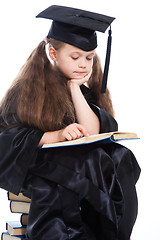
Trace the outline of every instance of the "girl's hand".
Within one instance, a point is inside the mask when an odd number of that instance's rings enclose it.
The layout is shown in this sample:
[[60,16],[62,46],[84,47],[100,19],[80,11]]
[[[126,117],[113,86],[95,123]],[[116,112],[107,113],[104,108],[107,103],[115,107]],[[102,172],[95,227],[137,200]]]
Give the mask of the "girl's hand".
[[75,139],[77,139],[84,136],[89,136],[89,135],[86,130],[81,124],[74,123],[69,125],[63,129],[55,131],[45,132],[40,141],[38,145],[38,147],[40,147],[44,144],[47,144],[59,142],[67,140],[69,141]]
[[63,141],[68,140],[68,141],[72,140],[77,139],[84,136],[89,136],[89,135],[86,130],[82,125],[76,123],[72,123],[74,124],[71,124],[66,127],[65,128],[58,131],[59,139],[59,141]]
[[86,82],[88,81],[91,76],[92,72],[92,69],[89,73],[82,78],[80,79],[72,79],[68,81],[69,88],[71,86],[69,85],[75,84],[79,86],[80,86]]

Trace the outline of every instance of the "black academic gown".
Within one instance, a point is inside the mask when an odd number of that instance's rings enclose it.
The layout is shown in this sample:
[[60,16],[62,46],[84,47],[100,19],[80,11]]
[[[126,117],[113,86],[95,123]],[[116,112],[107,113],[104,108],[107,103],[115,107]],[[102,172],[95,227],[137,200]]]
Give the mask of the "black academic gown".
[[[129,240],[137,215],[137,198],[135,186],[140,174],[140,168],[132,152],[128,149],[116,143],[102,144],[93,144],[70,147],[46,149],[40,149],[37,147],[40,140],[44,133],[38,129],[19,125],[11,128],[7,128],[1,119],[0,132],[0,187],[16,194],[22,191],[27,196],[31,197],[31,204],[26,239],[35,240]],[[110,114],[96,106],[91,93],[88,88],[82,86],[82,91],[87,101],[100,120],[100,132],[117,131],[117,124]]]

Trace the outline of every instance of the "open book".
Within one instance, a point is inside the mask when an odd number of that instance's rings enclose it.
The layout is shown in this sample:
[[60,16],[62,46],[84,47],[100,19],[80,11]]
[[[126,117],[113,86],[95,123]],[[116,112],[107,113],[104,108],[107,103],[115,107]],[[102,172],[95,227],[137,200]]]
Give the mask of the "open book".
[[138,137],[136,133],[128,132],[120,132],[116,131],[116,132],[103,133],[95,135],[92,135],[88,137],[84,137],[74,140],[61,142],[49,144],[45,144],[41,147],[44,148],[62,147],[69,146],[80,145],[93,143],[95,142],[106,143],[113,142],[121,140],[134,139],[138,139]]

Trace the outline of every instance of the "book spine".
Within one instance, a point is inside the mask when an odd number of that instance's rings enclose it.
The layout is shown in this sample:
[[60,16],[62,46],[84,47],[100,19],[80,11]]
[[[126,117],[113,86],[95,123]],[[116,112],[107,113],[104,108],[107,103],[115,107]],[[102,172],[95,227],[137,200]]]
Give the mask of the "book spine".
[[10,200],[9,197],[9,192],[7,192],[7,199]]
[[1,236],[1,240],[3,240],[4,232],[2,232]]
[[20,223],[24,226],[26,226],[28,223],[28,214],[23,213],[20,218]]

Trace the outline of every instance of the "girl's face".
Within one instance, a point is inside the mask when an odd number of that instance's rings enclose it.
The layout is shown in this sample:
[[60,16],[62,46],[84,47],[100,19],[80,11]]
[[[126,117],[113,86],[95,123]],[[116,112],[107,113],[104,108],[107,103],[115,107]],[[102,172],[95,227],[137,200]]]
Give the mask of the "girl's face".
[[87,52],[82,50],[78,48],[68,44],[64,44],[64,46],[55,52],[55,59],[56,65],[65,76],[70,79],[80,79],[82,78],[92,71],[93,62],[93,58],[95,53],[95,50]]

